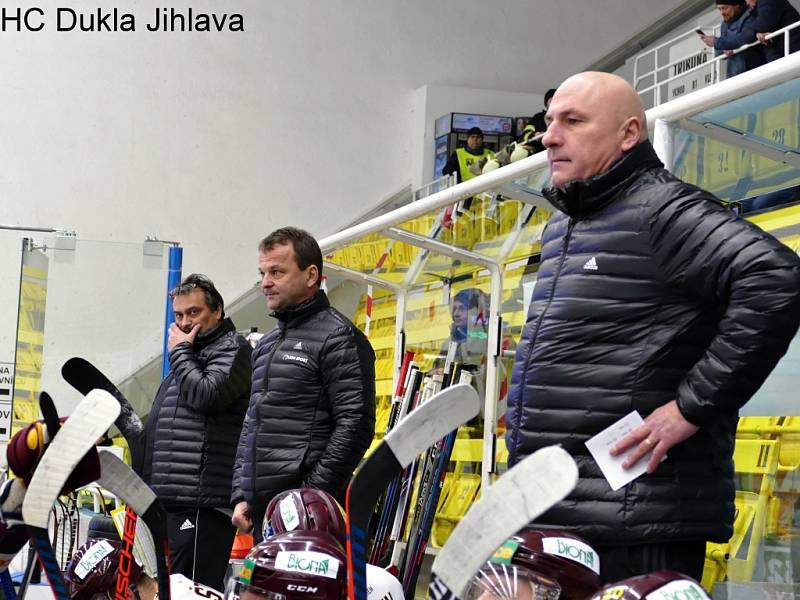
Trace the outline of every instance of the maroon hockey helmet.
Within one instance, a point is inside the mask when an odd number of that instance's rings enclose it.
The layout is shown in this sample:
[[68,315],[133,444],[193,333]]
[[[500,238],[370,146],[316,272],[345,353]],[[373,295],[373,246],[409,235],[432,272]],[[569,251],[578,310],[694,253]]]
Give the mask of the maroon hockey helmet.
[[548,579],[557,581],[561,589],[561,600],[582,600],[601,587],[599,558],[596,551],[579,537],[560,530],[543,530],[527,528],[519,532],[507,541],[495,554],[493,558],[494,562],[504,562],[523,567]]
[[557,582],[534,572],[526,567],[512,564],[489,561],[481,568],[468,585],[463,595],[463,600],[559,600],[561,589]]
[[274,497],[268,506],[265,513],[263,531],[263,538],[266,539],[276,534],[297,530],[324,531],[332,535],[344,547],[346,543],[346,528],[344,512],[336,500],[329,494],[321,490],[313,488],[301,488],[284,492]]
[[591,600],[638,600],[646,598],[685,598],[695,600],[709,600],[709,596],[697,581],[679,572],[665,570],[630,578],[604,587],[591,596]]
[[305,531],[297,530],[277,534],[255,546],[245,559],[243,567],[239,575],[236,595],[243,600],[257,597],[270,599],[293,600],[297,599],[314,600],[342,600],[347,597],[346,553],[340,543],[329,533],[322,531]]
[[[74,554],[68,565],[65,578],[71,598],[75,600],[89,600],[97,596],[112,598],[115,590],[121,547],[120,542],[108,539],[96,539],[88,542],[79,548]],[[143,571],[141,567],[134,559],[132,567],[131,581],[136,581]]]

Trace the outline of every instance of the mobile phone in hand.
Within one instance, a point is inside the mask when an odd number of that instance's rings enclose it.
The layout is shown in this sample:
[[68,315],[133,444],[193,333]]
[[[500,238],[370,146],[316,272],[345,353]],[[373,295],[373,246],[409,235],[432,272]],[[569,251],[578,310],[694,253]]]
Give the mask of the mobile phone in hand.
[[706,35],[704,31],[700,29],[696,29],[696,33],[701,36],[705,36]]

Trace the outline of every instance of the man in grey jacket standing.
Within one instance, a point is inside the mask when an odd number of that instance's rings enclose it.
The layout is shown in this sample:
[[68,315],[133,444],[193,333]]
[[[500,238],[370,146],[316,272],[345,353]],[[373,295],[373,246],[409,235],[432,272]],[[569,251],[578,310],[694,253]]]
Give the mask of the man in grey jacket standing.
[[172,572],[222,591],[224,577],[235,532],[228,513],[232,470],[237,443],[248,401],[250,386],[250,345],[236,331],[231,319],[225,318],[223,300],[210,278],[193,273],[171,292],[175,321],[170,328],[168,342],[170,370],[159,388],[145,427],[143,447],[143,477],[165,505],[168,515],[168,531]]
[[267,504],[278,492],[299,487],[315,487],[341,499],[352,473],[372,441],[375,424],[375,354],[367,338],[350,320],[330,305],[325,292],[321,290],[322,256],[317,241],[308,233],[292,226],[275,231],[260,242],[258,265],[262,277],[261,289],[279,325],[263,337],[253,352],[251,397],[237,452],[231,501],[234,507],[233,524],[245,531],[252,529],[257,541],[261,536],[261,524]]

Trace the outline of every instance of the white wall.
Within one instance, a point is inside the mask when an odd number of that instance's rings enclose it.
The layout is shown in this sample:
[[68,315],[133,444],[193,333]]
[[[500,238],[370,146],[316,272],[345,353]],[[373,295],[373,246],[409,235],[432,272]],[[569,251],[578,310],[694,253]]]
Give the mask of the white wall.
[[[48,386],[64,358],[75,353],[106,363],[111,378],[124,377],[160,336],[164,271],[155,273],[134,260],[135,246],[149,234],[183,243],[185,273],[200,271],[211,276],[229,301],[250,287],[256,278],[256,244],[268,231],[285,224],[301,225],[320,237],[331,233],[404,185],[426,178],[432,119],[451,109],[524,115],[538,108],[544,91],[679,5],[682,0],[610,0],[601,11],[587,10],[585,0],[565,0],[542,7],[526,0],[486,1],[293,0],[176,1],[168,5],[196,11],[238,12],[244,16],[245,33],[146,32],[144,24],[161,1],[100,2],[65,0],[57,5],[86,13],[114,6],[137,17],[136,32],[55,32],[55,5],[47,2],[44,31],[0,32],[0,104],[4,114],[0,141],[0,223],[73,228],[95,251],[110,243],[103,262],[90,257],[80,242],[73,263],[51,263],[54,284],[47,305],[71,308],[48,315]],[[0,360],[12,354],[16,307],[3,295],[0,300]],[[19,257],[13,251],[3,256],[9,283],[15,289]],[[103,292],[123,279],[123,297]],[[34,4],[3,2],[7,10]],[[71,330],[62,320],[87,325]],[[448,106],[457,97],[470,103]]]

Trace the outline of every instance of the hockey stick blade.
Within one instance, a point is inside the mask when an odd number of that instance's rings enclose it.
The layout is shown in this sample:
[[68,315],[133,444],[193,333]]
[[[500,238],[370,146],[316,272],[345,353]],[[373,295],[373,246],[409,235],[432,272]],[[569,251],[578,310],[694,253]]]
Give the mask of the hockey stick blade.
[[577,467],[572,457],[559,446],[550,446],[540,450],[522,460],[487,489],[483,490],[480,499],[476,501],[455,528],[433,563],[428,597],[438,600],[461,597],[472,579],[481,567],[506,540],[569,494],[577,483],[578,475]]
[[70,596],[59,565],[55,557],[47,528],[49,512],[70,475],[79,462],[94,446],[99,437],[112,425],[120,410],[119,404],[107,391],[95,390],[82,400],[49,444],[32,477],[22,508],[23,519],[27,525],[32,545],[36,550],[53,592],[58,600],[68,600]]
[[114,422],[130,445],[141,432],[144,427],[129,401],[109,379],[106,375],[86,359],[79,357],[74,357],[67,360],[62,367],[62,376],[64,380],[81,393],[86,395],[93,389],[101,389],[108,392],[117,399],[122,408],[120,417]]
[[155,493],[131,468],[110,451],[100,451],[99,456],[101,467],[101,476],[96,482],[119,497],[140,516],[147,512],[157,500]]
[[480,401],[477,393],[470,385],[460,384],[448,388],[436,394],[396,425],[357,470],[346,492],[347,532],[348,590],[349,600],[367,600],[366,578],[367,534],[370,517],[378,497],[392,480],[423,451],[450,432],[479,413]]
[[150,487],[127,465],[115,455],[106,451],[101,451],[99,455],[101,466],[101,476],[98,480],[99,484],[123,500],[139,517],[147,526],[154,539],[157,565],[157,570],[159,591],[158,595],[159,599],[169,600],[170,596],[168,550],[166,519],[166,513],[160,501]]
[[79,462],[114,422],[120,411],[120,405],[109,393],[102,390],[93,390],[80,402],[49,445],[34,473],[23,503],[22,512],[24,523],[35,527],[46,528],[48,523],[48,515],[53,503],[60,493],[67,479]]
[[450,432],[478,414],[480,407],[480,400],[476,391],[469,384],[459,384],[445,389],[432,397],[424,404],[409,414],[406,418],[384,437],[383,441],[391,450],[401,470],[427,448]]

